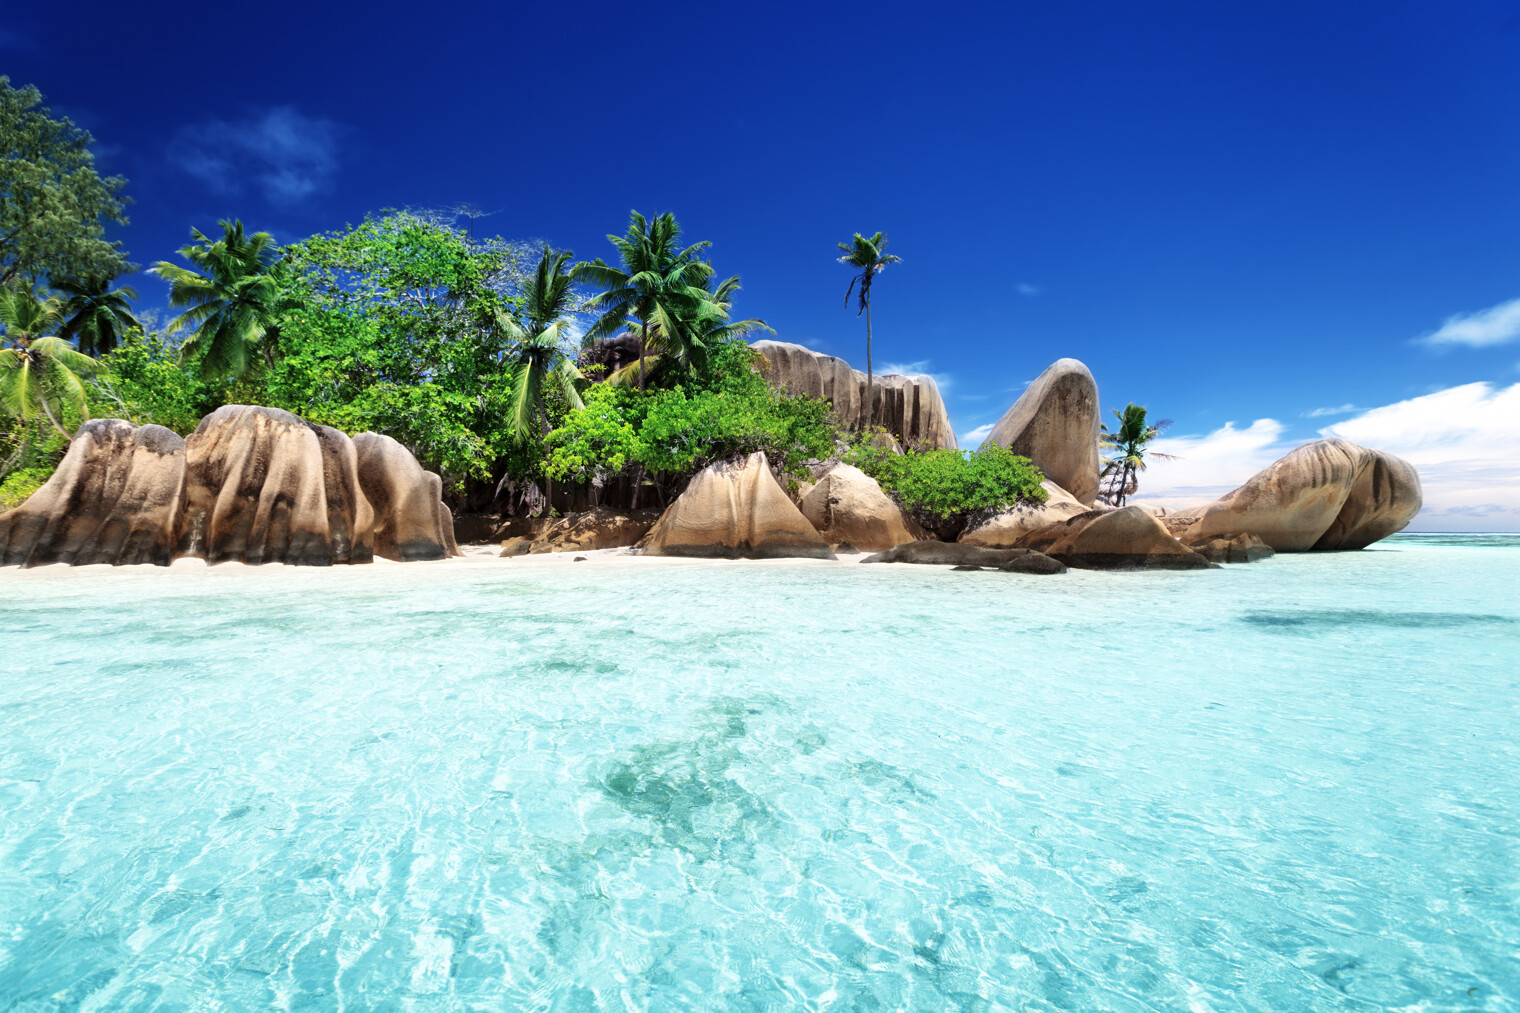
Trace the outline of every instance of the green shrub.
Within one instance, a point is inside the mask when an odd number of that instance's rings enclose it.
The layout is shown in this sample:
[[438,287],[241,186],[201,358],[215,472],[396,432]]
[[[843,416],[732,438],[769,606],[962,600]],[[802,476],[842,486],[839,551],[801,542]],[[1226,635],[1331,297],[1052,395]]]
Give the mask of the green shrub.
[[19,505],[46,482],[53,472],[53,468],[33,467],[10,472],[0,484],[0,513],[10,510]]
[[854,447],[846,459],[875,480],[911,517],[943,538],[954,538],[969,522],[1011,507],[1018,502],[1044,503],[1048,495],[1041,485],[1045,476],[1026,458],[993,444],[975,452],[944,449],[921,452],[895,453],[863,441]]

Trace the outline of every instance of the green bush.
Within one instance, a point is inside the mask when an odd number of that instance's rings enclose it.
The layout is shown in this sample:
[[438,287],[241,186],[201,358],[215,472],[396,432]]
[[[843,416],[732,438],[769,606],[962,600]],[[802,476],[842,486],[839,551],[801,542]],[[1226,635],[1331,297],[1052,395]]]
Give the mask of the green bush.
[[1044,503],[1048,495],[1041,485],[1045,476],[1026,458],[993,444],[974,452],[945,449],[900,454],[862,441],[854,447],[846,459],[875,480],[911,517],[943,538],[954,538],[972,521],[1011,507],[1018,502]]
[[19,505],[47,481],[54,469],[50,467],[33,467],[10,472],[0,484],[0,513],[10,510]]

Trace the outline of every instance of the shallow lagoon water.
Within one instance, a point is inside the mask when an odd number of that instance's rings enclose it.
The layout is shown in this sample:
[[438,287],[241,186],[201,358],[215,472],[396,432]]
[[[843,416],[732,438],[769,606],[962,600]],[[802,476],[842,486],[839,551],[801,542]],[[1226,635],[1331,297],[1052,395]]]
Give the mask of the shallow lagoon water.
[[673,1010],[1516,1010],[1520,992],[1520,538],[1401,536],[1363,553],[1288,557],[1201,573],[1023,576],[901,566],[618,560],[556,565],[450,563],[339,569],[0,569],[0,1010]]

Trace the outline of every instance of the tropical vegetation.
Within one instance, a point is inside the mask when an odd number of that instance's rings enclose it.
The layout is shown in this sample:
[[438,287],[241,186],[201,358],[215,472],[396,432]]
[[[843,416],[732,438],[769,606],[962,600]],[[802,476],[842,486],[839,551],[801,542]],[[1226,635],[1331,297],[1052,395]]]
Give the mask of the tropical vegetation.
[[913,519],[942,539],[953,540],[963,529],[982,518],[1014,506],[1017,502],[1044,503],[1049,495],[1042,486],[1044,476],[1027,459],[991,442],[973,453],[943,448],[915,453],[901,453],[889,442],[867,436],[857,441],[846,460],[877,481],[885,492]]
[[855,232],[851,242],[837,244],[842,254],[837,260],[856,270],[845,297],[846,306],[858,286],[858,316],[865,314],[867,335],[866,347],[868,426],[875,426],[876,411],[872,354],[871,294],[874,278],[890,264],[900,262],[901,257],[885,253],[887,242],[885,234],[879,231],[869,238]]
[[1138,491],[1138,474],[1146,469],[1148,458],[1176,459],[1172,456],[1148,449],[1151,442],[1162,434],[1173,420],[1167,419],[1152,424],[1148,422],[1146,408],[1131,402],[1123,409],[1113,409],[1117,424],[1112,429],[1104,422],[1100,437],[1100,447],[1110,452],[1103,459],[1100,475],[1101,494],[1113,506],[1123,506],[1126,498]]

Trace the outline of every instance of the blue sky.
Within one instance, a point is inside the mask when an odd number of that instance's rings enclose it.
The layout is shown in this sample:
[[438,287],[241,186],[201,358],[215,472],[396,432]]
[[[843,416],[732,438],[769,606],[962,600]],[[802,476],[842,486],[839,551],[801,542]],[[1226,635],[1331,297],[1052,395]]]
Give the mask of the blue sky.
[[[1180,462],[1154,466],[1144,488],[1160,499],[1208,496],[1327,427],[1412,458],[1425,477],[1429,507],[1418,525],[1434,529],[1520,529],[1520,185],[1520,3],[1456,3],[855,5],[479,5],[420,20],[414,5],[160,5],[147,17],[102,4],[39,5],[0,13],[0,74],[41,87],[50,103],[96,133],[105,168],[128,175],[135,204],[124,241],[140,263],[170,257],[189,232],[231,214],[286,241],[390,207],[470,202],[495,213],[477,227],[603,256],[630,209],[676,211],[691,238],[711,239],[716,268],[743,275],[740,312],[765,318],[782,337],[863,363],[863,325],[843,303],[848,273],[832,256],[853,231],[885,230],[902,260],[876,288],[876,361],[936,375],[960,434],[991,424],[1049,361],[1075,355],[1094,370],[1106,409],[1134,399],[1170,419]],[[148,303],[162,298],[154,279],[136,278]]]

